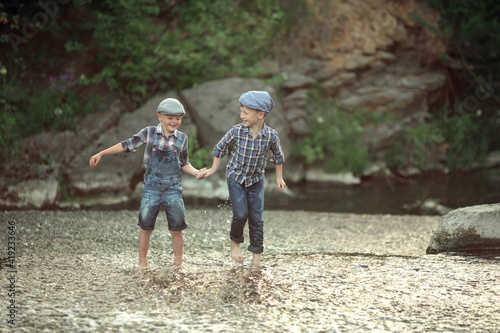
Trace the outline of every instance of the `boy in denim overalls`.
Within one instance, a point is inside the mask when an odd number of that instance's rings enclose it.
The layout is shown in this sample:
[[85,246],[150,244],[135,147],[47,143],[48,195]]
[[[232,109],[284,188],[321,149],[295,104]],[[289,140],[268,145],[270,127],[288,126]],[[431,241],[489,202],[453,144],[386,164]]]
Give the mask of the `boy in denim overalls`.
[[177,99],[167,98],[158,105],[157,116],[160,123],[156,126],[150,126],[143,129],[131,138],[121,142],[92,156],[89,162],[91,167],[97,166],[103,156],[111,155],[126,152],[136,151],[141,145],[146,144],[146,148],[143,160],[143,168],[145,169],[143,191],[138,224],[141,228],[139,236],[139,267],[147,267],[147,253],[149,248],[150,238],[153,231],[160,206],[164,205],[169,228],[172,238],[172,244],[174,255],[174,266],[181,267],[183,252],[183,239],[182,230],[186,228],[184,204],[182,198],[181,171],[197,177],[199,179],[203,178],[203,174],[189,163],[188,156],[188,140],[187,135],[177,130],[185,113],[183,106]]
[[270,150],[273,156],[271,162],[275,164],[277,186],[280,191],[284,190],[286,186],[282,176],[283,166],[285,159],[280,143],[277,131],[269,127],[264,123],[264,119],[274,106],[274,102],[267,91],[250,91],[241,95],[240,100],[240,116],[243,122],[234,126],[224,135],[214,148],[214,159],[211,169],[199,172],[205,177],[212,175],[218,170],[222,159],[228,151],[229,145],[234,145],[226,170],[228,187],[233,213],[233,219],[231,224],[230,239],[231,257],[238,262],[243,261],[240,245],[244,241],[243,230],[248,219],[249,225],[250,244],[247,249],[253,253],[252,266],[257,268],[260,264],[260,256],[263,251],[263,220],[264,198],[264,175],[266,164],[267,155]]

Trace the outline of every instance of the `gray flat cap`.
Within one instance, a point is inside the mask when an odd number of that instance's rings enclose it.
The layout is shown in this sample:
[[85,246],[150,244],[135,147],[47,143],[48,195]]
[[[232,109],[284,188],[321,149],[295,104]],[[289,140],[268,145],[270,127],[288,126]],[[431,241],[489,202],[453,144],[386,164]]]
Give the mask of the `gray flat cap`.
[[158,107],[157,112],[161,114],[176,115],[184,116],[185,115],[185,111],[183,105],[176,99],[172,98],[168,98],[166,99],[165,99],[160,103]]

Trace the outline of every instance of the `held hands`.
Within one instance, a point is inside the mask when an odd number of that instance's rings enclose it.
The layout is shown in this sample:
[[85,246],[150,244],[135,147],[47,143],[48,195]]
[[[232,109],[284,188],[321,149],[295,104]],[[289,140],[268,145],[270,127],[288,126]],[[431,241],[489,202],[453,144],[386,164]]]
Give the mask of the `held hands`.
[[203,169],[199,169],[195,174],[195,177],[199,180],[206,178],[206,173],[207,169],[205,168],[201,168]]
[[198,180],[202,179],[207,178],[215,173],[216,171],[212,168],[208,169],[204,168],[202,169],[201,169],[196,173],[196,177]]

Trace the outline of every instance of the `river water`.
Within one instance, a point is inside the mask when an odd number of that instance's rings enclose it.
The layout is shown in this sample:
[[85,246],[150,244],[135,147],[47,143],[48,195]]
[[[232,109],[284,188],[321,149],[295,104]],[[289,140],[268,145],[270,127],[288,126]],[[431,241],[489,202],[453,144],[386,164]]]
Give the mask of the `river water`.
[[374,177],[370,179],[364,179],[361,184],[348,186],[314,183],[289,185],[296,196],[285,196],[275,193],[268,194],[266,200],[267,207],[274,209],[292,209],[329,212],[342,212],[368,214],[429,214],[429,212],[415,210],[411,211],[408,207],[423,199],[431,199],[444,206],[453,209],[467,206],[496,203],[500,203],[500,170],[494,169],[471,172],[459,172],[447,174],[432,172],[416,177],[409,177],[405,178],[395,175]]
[[[181,270],[173,269],[170,238],[163,215],[159,220],[151,241],[149,270],[141,270],[136,267],[138,234],[137,211],[10,211],[0,213],[2,223],[1,268],[2,282],[0,331],[27,332],[343,332],[500,332],[500,256],[481,257],[450,255],[426,255],[425,250],[439,221],[438,216],[381,215],[269,210],[265,212],[265,247],[260,270],[252,270],[249,265],[251,255],[244,249],[245,263],[237,264],[229,258],[228,234],[231,216],[229,205],[221,205],[214,209],[188,209],[188,228],[184,233],[184,264]],[[7,261],[7,233],[15,229],[15,250]],[[7,322],[9,304],[14,304],[15,326]],[[16,290],[14,295],[9,295],[8,288]]]

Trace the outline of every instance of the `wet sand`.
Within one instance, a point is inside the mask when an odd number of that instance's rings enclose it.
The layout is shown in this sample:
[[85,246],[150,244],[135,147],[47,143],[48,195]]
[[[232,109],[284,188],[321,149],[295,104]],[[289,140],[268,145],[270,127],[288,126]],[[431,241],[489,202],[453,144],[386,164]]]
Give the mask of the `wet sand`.
[[[499,259],[443,255],[426,255],[425,250],[440,218],[427,216],[362,215],[292,211],[265,211],[265,247],[260,271],[252,271],[249,265],[252,255],[244,248],[245,263],[238,264],[230,260],[228,234],[231,214],[227,205],[216,209],[188,209],[188,229],[184,232],[185,260],[182,270],[173,270],[171,243],[164,216],[160,215],[151,243],[149,256],[150,268],[146,270],[137,269],[137,211],[10,211],[0,213],[3,228],[1,240],[1,275],[4,285],[0,300],[3,315],[0,331],[32,332],[241,332],[500,332],[500,263]],[[8,232],[15,229],[15,251],[10,253],[14,269],[8,266]],[[15,304],[15,325],[8,324],[9,304]],[[9,295],[9,285],[13,280],[15,295]]]

